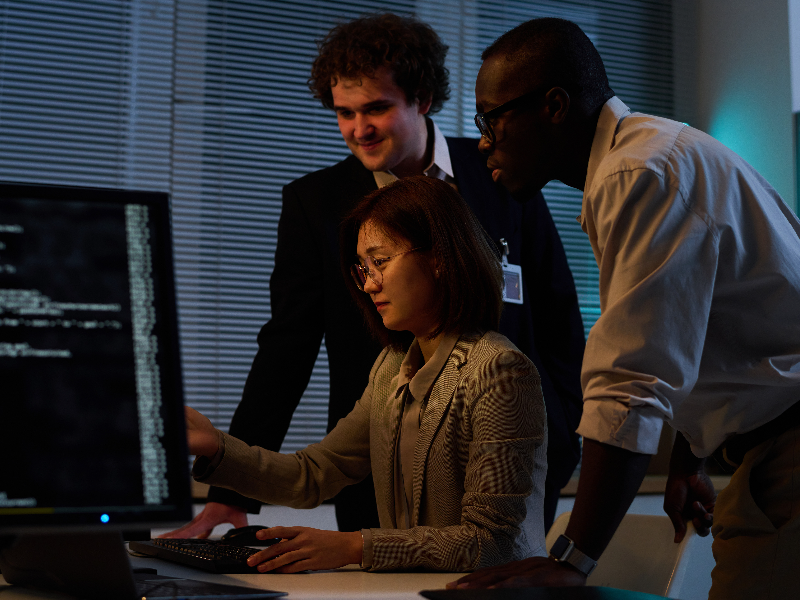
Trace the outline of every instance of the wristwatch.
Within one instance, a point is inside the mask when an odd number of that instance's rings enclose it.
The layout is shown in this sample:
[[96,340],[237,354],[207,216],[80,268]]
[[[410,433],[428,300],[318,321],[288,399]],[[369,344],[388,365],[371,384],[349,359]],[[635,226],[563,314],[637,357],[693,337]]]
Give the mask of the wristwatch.
[[575,547],[574,541],[565,535],[560,535],[551,548],[550,555],[555,561],[568,563],[588,577],[597,565],[597,561],[586,555]]

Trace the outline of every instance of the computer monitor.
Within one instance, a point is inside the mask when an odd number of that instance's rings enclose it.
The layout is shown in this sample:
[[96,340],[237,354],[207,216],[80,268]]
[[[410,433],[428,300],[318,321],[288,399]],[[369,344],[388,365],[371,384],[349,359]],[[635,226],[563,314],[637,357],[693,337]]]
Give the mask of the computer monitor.
[[[175,526],[192,518],[174,289],[168,195],[164,193],[0,183],[0,457],[0,568],[9,583],[48,583],[90,596],[94,592],[76,588],[86,576],[76,572],[83,563],[96,578],[105,567],[98,563],[115,555],[116,569],[123,551],[121,531]],[[105,596],[123,598],[129,594],[128,587],[116,594],[104,586]],[[58,564],[49,564],[48,553]]]

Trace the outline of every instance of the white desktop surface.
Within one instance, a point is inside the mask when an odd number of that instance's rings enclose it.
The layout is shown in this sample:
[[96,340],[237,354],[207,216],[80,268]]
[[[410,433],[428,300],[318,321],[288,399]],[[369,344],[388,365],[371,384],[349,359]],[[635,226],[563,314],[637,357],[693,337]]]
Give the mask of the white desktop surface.
[[[418,592],[425,589],[440,589],[464,574],[450,573],[373,573],[361,571],[356,565],[331,571],[323,571],[298,574],[237,574],[221,575],[209,573],[170,563],[154,558],[130,557],[133,568],[148,567],[156,568],[159,575],[179,577],[288,592],[288,598],[292,600],[321,599],[348,599],[419,600]],[[73,598],[67,595],[50,592],[33,591],[6,584],[0,575],[0,600],[64,600]]]
[[[295,600],[333,598],[379,598],[383,600],[420,600],[419,591],[426,589],[443,589],[446,583],[456,580],[464,574],[442,573],[410,573],[406,572],[378,573],[364,572],[355,565],[336,570],[312,572],[297,574],[241,574],[217,575],[167,563],[158,559],[145,559],[132,557],[131,561],[134,567],[155,566],[161,575],[178,576],[194,579],[284,591],[289,593],[288,598]],[[5,599],[0,592],[0,599]]]
[[[440,589],[448,583],[461,577],[465,573],[370,573],[363,571],[356,565],[330,571],[315,571],[288,575],[276,574],[217,575],[165,562],[159,559],[131,557],[131,563],[134,567],[155,567],[160,575],[169,575],[173,577],[181,577],[288,592],[291,599],[304,600],[308,598],[380,598],[384,600],[418,600],[422,598],[419,594],[419,590]],[[5,600],[1,593],[0,599]]]

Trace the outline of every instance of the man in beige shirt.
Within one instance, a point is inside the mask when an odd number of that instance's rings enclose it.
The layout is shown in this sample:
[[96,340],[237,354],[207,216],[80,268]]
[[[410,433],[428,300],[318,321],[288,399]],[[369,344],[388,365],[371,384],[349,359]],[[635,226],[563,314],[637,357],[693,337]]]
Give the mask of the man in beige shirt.
[[[550,559],[534,558],[467,576],[455,585],[583,585],[637,492],[665,420],[679,431],[673,451],[664,506],[681,540],[688,520],[704,535],[713,523],[715,566],[711,599],[793,598],[797,592],[796,565],[800,563],[800,487],[792,484],[800,475],[800,365],[800,221],[766,181],[738,156],[710,137],[683,124],[630,111],[609,87],[602,61],[592,43],[574,23],[557,19],[538,19],[522,24],[487,48],[476,85],[477,121],[492,177],[512,191],[535,190],[554,178],[584,192],[580,224],[589,237],[599,268],[601,316],[589,334],[582,372],[584,411],[578,432],[584,436],[584,451],[578,493],[567,531],[553,546]],[[718,499],[702,467],[706,457],[720,449],[736,471]]]

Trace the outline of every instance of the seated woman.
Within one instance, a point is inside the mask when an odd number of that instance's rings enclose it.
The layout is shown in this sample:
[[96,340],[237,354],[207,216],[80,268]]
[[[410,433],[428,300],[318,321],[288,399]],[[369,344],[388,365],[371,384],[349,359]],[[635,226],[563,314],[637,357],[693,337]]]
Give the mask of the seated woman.
[[[264,502],[308,509],[373,473],[381,528],[356,532],[322,531],[304,527],[274,527],[258,532],[258,538],[283,538],[249,559],[262,571],[292,572],[333,568],[358,562],[368,570],[422,569],[459,572],[544,554],[543,487],[546,471],[546,417],[538,373],[531,361],[496,331],[502,307],[502,269],[495,250],[472,212],[451,186],[439,180],[422,176],[402,179],[367,196],[342,224],[342,267],[370,326],[387,345],[374,363],[364,393],[351,412],[321,442],[289,456],[254,447],[214,429],[206,418],[187,408],[190,450],[199,456],[192,471],[198,481],[230,488]],[[308,286],[314,286],[314,265],[296,265],[309,271]]]

